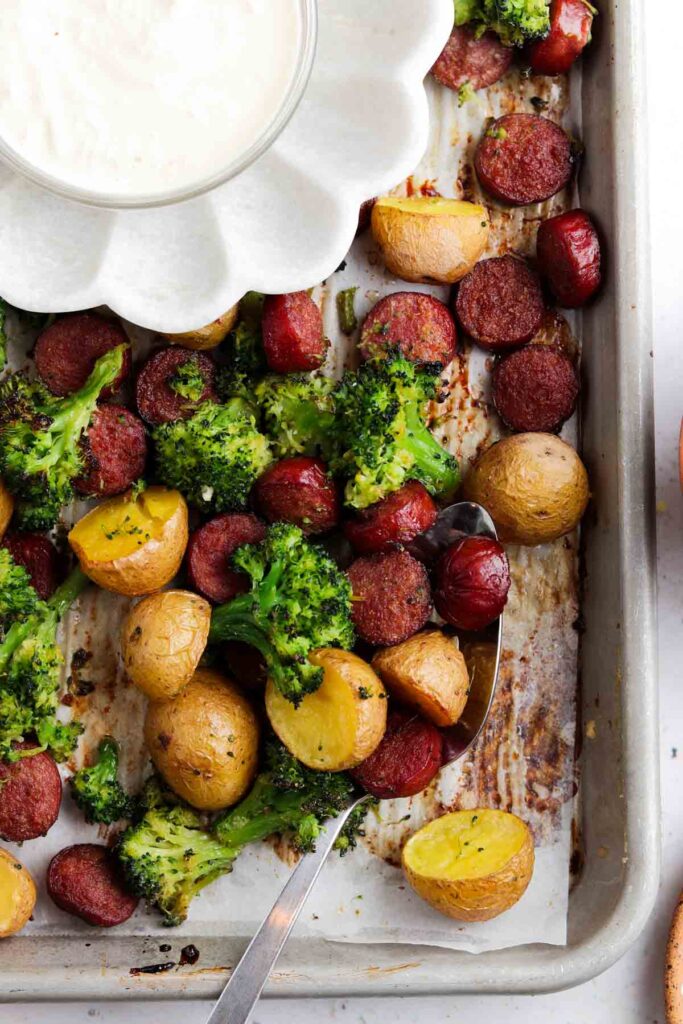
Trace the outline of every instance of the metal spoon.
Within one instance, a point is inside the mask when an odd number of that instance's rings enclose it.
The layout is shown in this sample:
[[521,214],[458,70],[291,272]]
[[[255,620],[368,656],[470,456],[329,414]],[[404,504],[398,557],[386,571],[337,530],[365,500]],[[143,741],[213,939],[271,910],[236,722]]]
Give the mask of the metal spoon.
[[[315,851],[302,857],[274,905],[254,936],[232,974],[206,1024],[248,1024],[264,987],[311,890],[351,811],[367,797],[363,793],[338,816],[326,823],[325,834],[318,839]],[[483,633],[468,636],[467,641],[476,640],[477,655],[470,664],[471,688],[463,714],[457,724],[444,730],[444,765],[460,759],[476,740],[487,719],[493,699],[498,675],[502,642],[502,616]],[[464,535],[480,535],[497,539],[494,524],[487,512],[478,504],[462,502],[443,509],[432,528],[411,544],[411,552],[426,563],[434,561],[439,553]],[[464,646],[467,658],[468,646],[466,642]],[[469,644],[470,654],[475,644]]]

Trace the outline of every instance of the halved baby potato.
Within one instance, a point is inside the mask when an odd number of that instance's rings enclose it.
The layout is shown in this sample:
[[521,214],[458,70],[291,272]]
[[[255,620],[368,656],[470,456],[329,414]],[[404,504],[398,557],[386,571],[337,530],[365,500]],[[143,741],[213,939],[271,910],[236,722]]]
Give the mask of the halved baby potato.
[[174,698],[192,678],[207,644],[211,615],[211,605],[197,594],[183,590],[166,590],[145,597],[131,609],[123,623],[121,633],[121,650],[124,667],[130,680],[153,701]]
[[32,878],[27,869],[7,850],[0,847],[0,938],[5,938],[15,934],[23,928],[30,918],[36,902],[36,889]]
[[408,840],[403,849],[402,859],[405,875],[414,890],[435,909],[446,916],[464,921],[483,921],[497,917],[518,902],[531,880],[534,864],[534,848],[532,835],[527,825],[514,814],[497,810],[476,809],[449,813],[425,825]]
[[236,304],[226,312],[210,323],[193,331],[163,335],[169,342],[193,350],[207,350],[217,347],[234,327],[237,322],[239,314],[239,304]]
[[267,684],[265,697],[266,709],[271,725],[281,741],[294,756],[310,768],[327,771],[339,771],[353,768],[367,758],[378,746],[386,730],[387,704],[385,687],[370,666],[355,654],[335,648],[325,648],[312,653],[310,661],[324,669],[323,681],[318,690],[305,696],[297,708],[282,695],[270,679]]
[[128,596],[137,596],[151,593],[167,585],[178,572],[188,541],[188,512],[186,503],[180,492],[153,485],[134,497],[129,493],[103,502],[79,520],[69,533],[69,543],[77,556],[82,570],[91,580],[105,589]]
[[11,520],[14,509],[14,501],[12,496],[0,478],[0,539],[3,537]]
[[151,702],[148,707],[144,727],[144,735],[154,766],[174,792],[199,810],[214,811],[233,805],[246,793],[253,781],[257,769],[259,734],[258,720],[250,703],[233,681],[212,670],[198,670],[190,681],[173,700]]
[[387,197],[379,198],[373,207],[371,221],[372,233],[382,252],[386,265],[390,272],[406,281],[429,283],[455,283],[466,275],[483,254],[487,244],[490,225],[486,207],[464,201],[439,197]]
[[372,666],[385,684],[391,695],[403,702],[418,708],[428,719],[438,726],[447,726],[456,724],[466,706],[469,689],[469,676],[464,657],[459,649],[457,640],[436,629],[419,632],[403,642],[377,652],[372,661]]

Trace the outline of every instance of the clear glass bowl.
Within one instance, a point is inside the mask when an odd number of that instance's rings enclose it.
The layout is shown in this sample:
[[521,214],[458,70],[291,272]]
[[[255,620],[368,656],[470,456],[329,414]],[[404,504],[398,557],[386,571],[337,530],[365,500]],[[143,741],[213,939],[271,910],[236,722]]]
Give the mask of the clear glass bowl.
[[164,192],[137,195],[108,193],[83,189],[44,172],[24,158],[0,137],[0,156],[10,167],[36,184],[59,196],[92,206],[117,209],[149,208],[174,204],[203,194],[238,175],[261,156],[278,138],[295,112],[302,98],[309,80],[315,56],[318,29],[317,0],[298,0],[302,26],[302,39],[296,67],[288,90],[274,119],[248,149],[235,160],[212,175],[195,183]]

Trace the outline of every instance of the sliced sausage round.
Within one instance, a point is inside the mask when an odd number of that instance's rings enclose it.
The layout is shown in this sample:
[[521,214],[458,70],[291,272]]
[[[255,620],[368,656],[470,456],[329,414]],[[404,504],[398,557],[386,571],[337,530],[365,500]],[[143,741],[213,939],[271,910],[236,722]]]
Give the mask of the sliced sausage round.
[[187,550],[187,570],[191,586],[207,598],[217,603],[226,603],[250,587],[246,576],[232,568],[231,559],[237,548],[244,544],[260,543],[266,535],[265,525],[252,514],[225,514],[212,519],[191,534]]
[[554,76],[568,72],[585,47],[590,42],[593,18],[596,10],[585,0],[551,0],[550,11],[550,31],[546,37],[534,43],[528,50],[528,58],[531,69],[534,73]]
[[19,531],[11,531],[4,536],[2,544],[10,553],[15,562],[26,570],[33,586],[41,599],[46,600],[54,593],[59,581],[61,568],[59,555],[55,546],[47,536],[39,533]]
[[379,300],[368,314],[362,325],[359,346],[361,357],[365,359],[384,354],[389,348],[397,348],[405,358],[417,362],[448,364],[454,358],[457,348],[457,330],[452,316],[447,306],[436,298],[421,293],[404,291],[391,294]]
[[[38,338],[34,350],[35,366],[40,377],[52,393],[59,396],[65,396],[80,389],[85,383],[97,360],[108,351],[122,344],[129,344],[127,335],[119,325],[95,313],[74,313],[61,317],[43,331]],[[122,370],[115,382],[101,393],[103,397],[113,394],[131,371],[131,355],[129,346],[124,354]]]
[[410,481],[381,501],[360,511],[351,519],[346,520],[343,525],[344,534],[358,553],[365,554],[388,550],[397,545],[408,543],[433,525],[437,517],[437,507],[424,486],[419,481]]
[[368,793],[379,799],[387,799],[412,796],[424,790],[442,767],[443,736],[436,727],[416,713],[400,708],[392,708],[388,715],[387,726],[383,739],[370,757],[352,771],[351,775]]
[[547,200],[567,185],[573,172],[573,156],[571,140],[561,127],[541,115],[517,113],[505,115],[494,122],[487,130],[477,146],[474,163],[479,182],[486,192],[503,203],[514,206],[522,206]]
[[374,646],[392,646],[410,637],[424,626],[432,613],[432,598],[428,575],[424,566],[403,549],[359,557],[347,570],[353,591],[352,606],[352,618],[359,637]]
[[[57,819],[61,805],[62,783],[56,763],[47,752],[26,755],[16,762],[0,762],[0,838],[9,842],[21,842],[44,836]],[[20,749],[27,750],[34,748],[35,744],[23,742],[15,746]]]
[[339,491],[323,460],[305,456],[297,456],[284,459],[270,466],[254,485],[253,494],[257,509],[269,523],[284,521],[298,525],[306,535],[322,534],[331,530],[339,523],[341,511]]
[[437,611],[445,621],[458,629],[470,631],[481,631],[501,615],[505,606],[510,585],[510,577],[508,560],[502,545],[492,538],[470,535],[459,540],[442,553],[437,564],[434,598]]
[[[136,386],[136,400],[139,413],[148,423],[155,425],[190,418],[201,401],[218,400],[215,388],[215,366],[207,355],[177,347],[169,347],[156,352],[146,361],[138,376]],[[193,373],[196,379],[189,379]]]
[[531,339],[541,326],[545,310],[542,289],[538,277],[521,259],[508,255],[480,261],[460,283],[455,308],[459,322],[464,331],[481,346],[493,351],[516,347]]
[[508,71],[513,59],[513,49],[502,44],[499,37],[494,32],[487,32],[479,37],[467,26],[455,26],[444,49],[432,68],[432,74],[442,84],[456,91],[468,81],[475,91],[493,85]]
[[587,303],[599,288],[601,281],[601,249],[598,233],[589,216],[582,210],[576,209],[548,219],[540,225],[537,237],[537,257],[540,270],[558,303],[565,308],[579,307]]
[[93,416],[84,443],[84,458],[86,473],[75,481],[74,487],[80,494],[98,497],[108,497],[125,492],[137,480],[143,476],[147,457],[147,438],[144,424],[136,415],[123,406],[112,404],[98,406]]
[[137,907],[138,899],[126,890],[115,859],[107,847],[95,844],[86,843],[69,846],[57,853],[49,864],[46,881],[49,895],[59,908],[82,919],[88,923],[100,927],[113,927],[128,920]]
[[557,432],[565,421],[573,414],[579,394],[579,380],[571,359],[560,349],[545,345],[530,345],[507,356],[494,367],[492,379],[492,389],[494,405],[501,418],[510,429],[519,432]]
[[296,292],[291,294],[267,296],[263,306],[262,332],[264,351],[269,368],[275,372],[284,373],[310,371],[319,368],[325,360],[328,344],[323,332],[323,322],[320,309],[306,292]]

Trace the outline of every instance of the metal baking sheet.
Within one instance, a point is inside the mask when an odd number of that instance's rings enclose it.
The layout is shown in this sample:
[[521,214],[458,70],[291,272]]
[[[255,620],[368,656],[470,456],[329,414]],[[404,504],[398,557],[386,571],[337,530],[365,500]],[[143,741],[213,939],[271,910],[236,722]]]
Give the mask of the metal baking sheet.
[[[642,140],[636,138],[636,126],[643,124],[641,60],[633,41],[641,39],[639,6],[619,7],[614,3],[597,20],[593,47],[584,69],[581,96],[574,96],[570,116],[580,117],[588,156],[581,178],[581,203],[597,216],[609,251],[607,291],[573,327],[584,342],[583,371],[586,382],[581,420],[582,450],[592,480],[593,502],[583,533],[581,696],[582,712],[580,845],[575,858],[579,876],[569,902],[569,941],[565,947],[525,946],[473,956],[442,949],[404,945],[342,945],[307,939],[292,940],[270,984],[270,994],[314,995],[484,991],[545,991],[581,982],[613,963],[637,935],[649,912],[657,883],[658,817],[652,508],[652,460],[649,288],[645,264],[647,229]],[[208,935],[182,936],[202,949],[200,965],[167,974],[131,976],[129,967],[159,960],[159,938],[80,932],[76,934],[17,938],[4,943],[0,990],[4,998],[202,997],[216,993],[244,945],[244,939]],[[575,596],[573,550],[548,565],[566,576],[560,588],[565,598]],[[523,249],[533,233],[519,230],[519,221],[500,219],[499,234]],[[492,91],[491,101],[523,104],[527,83],[521,83],[507,96]],[[475,185],[456,173],[450,187],[440,180],[439,190],[451,195]],[[537,753],[543,770],[556,765],[558,752],[541,748]],[[436,129],[443,125],[438,91],[432,91]],[[453,393],[467,403],[473,398],[465,380]],[[103,689],[92,709],[103,710],[109,697]],[[485,772],[487,756],[480,755],[473,769]],[[566,771],[551,777],[550,782],[567,783]],[[562,87],[553,86],[552,100],[562,101]],[[570,601],[562,606],[564,614],[576,616]],[[414,177],[419,186],[429,177],[421,171]],[[467,443],[477,444],[476,430]]]

